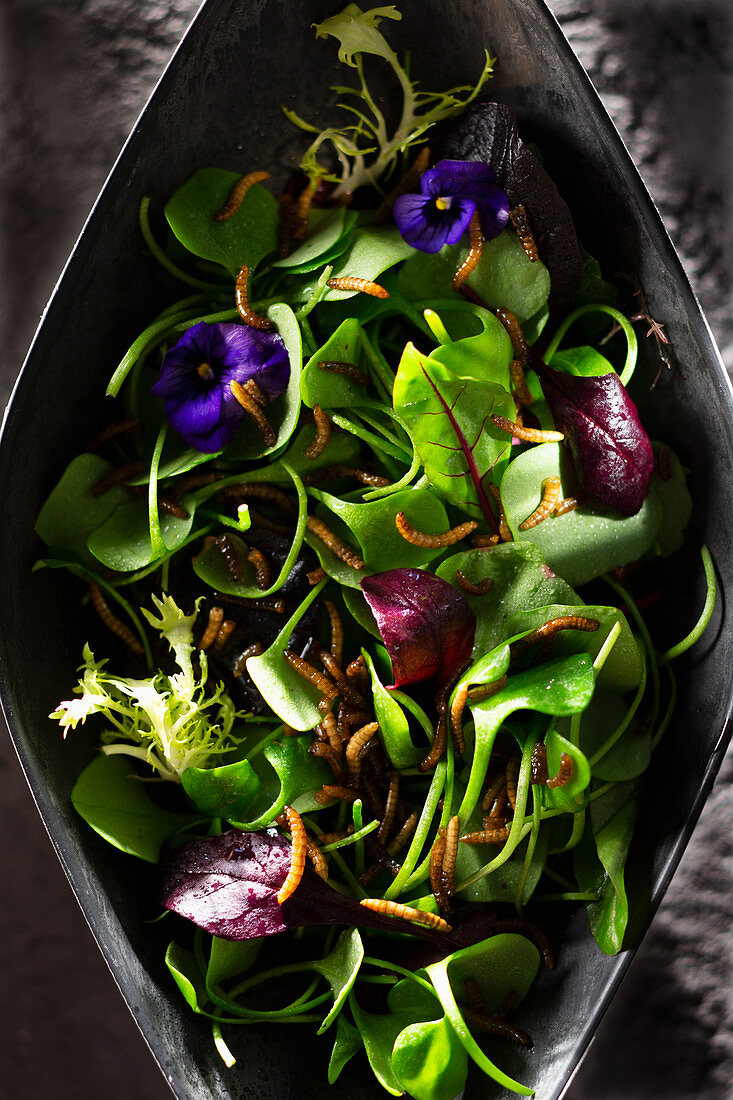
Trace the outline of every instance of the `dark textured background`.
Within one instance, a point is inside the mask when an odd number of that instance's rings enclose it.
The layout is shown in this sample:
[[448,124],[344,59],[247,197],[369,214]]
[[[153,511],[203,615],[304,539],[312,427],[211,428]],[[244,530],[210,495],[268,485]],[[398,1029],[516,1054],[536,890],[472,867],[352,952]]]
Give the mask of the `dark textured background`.
[[[0,404],[2,408],[45,302],[89,208],[130,127],[196,6],[196,0],[1,0],[0,11]],[[620,130],[659,207],[717,337],[729,370],[733,370],[733,221],[733,0],[551,0],[551,5]],[[0,739],[0,830],[3,872],[0,917],[0,1098],[34,1100],[163,1100],[168,1093],[89,935],[35,812],[11,748]],[[571,1089],[571,1100],[731,1100],[733,1096],[733,766],[729,758],[658,916]]]

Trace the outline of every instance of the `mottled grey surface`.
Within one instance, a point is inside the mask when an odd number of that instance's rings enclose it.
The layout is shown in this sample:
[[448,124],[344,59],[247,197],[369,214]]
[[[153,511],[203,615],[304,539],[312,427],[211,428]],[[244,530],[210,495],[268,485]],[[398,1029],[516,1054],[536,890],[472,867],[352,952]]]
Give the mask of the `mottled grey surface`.
[[[0,402],[4,401],[46,300],[91,203],[128,130],[197,4],[192,0],[5,0],[0,7],[0,347]],[[555,0],[551,4],[616,122],[659,207],[702,302],[729,368],[733,370],[733,268],[729,260],[733,243],[733,2],[727,0]],[[106,1100],[162,1100],[168,1093],[120,999],[78,911],[39,821],[5,738],[0,743],[0,812],[4,873],[0,929],[5,987],[0,998],[0,1098]],[[733,765],[729,758],[658,916],[568,1095],[574,1100],[726,1100],[733,1097],[733,931]]]

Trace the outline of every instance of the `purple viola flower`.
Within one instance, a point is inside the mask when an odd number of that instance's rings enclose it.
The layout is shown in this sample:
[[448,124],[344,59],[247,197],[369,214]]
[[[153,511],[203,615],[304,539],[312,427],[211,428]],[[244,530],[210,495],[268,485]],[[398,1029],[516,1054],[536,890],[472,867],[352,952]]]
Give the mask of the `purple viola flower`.
[[220,451],[235,437],[246,414],[231,390],[231,382],[236,381],[242,384],[252,378],[271,401],[285,392],[290,376],[290,365],[287,351],[280,335],[258,331],[244,324],[200,322],[189,329],[175,346],[164,357],[159,378],[152,388],[152,394],[165,398],[165,409],[169,422],[181,435],[189,446],[206,453]]
[[406,194],[397,199],[394,206],[394,216],[398,229],[407,243],[420,251],[436,253],[446,244],[455,244],[467,230],[473,214],[477,209],[485,240],[497,237],[508,221],[509,205],[507,195],[496,184],[496,176],[490,167],[483,162],[442,160],[421,176],[421,194]]

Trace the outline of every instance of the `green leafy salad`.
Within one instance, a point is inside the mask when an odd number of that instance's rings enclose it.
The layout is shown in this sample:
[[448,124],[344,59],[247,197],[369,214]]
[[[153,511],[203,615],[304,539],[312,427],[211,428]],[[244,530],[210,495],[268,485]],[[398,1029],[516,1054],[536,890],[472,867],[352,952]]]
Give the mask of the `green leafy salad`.
[[[644,773],[671,718],[676,692],[671,662],[698,639],[712,614],[716,587],[709,553],[701,548],[709,595],[699,622],[685,640],[659,653],[650,638],[648,565],[678,550],[692,508],[682,464],[663,441],[649,440],[628,390],[638,355],[633,321],[649,323],[665,367],[668,341],[637,284],[633,318],[616,307],[621,294],[579,244],[570,213],[534,149],[523,143],[513,111],[481,94],[495,64],[488,56],[475,84],[431,93],[414,82],[382,33],[399,11],[350,5],[316,27],[316,38],[333,38],[356,83],[337,88],[339,124],[323,130],[286,111],[313,142],[277,197],[265,165],[247,165],[245,173],[202,167],[168,199],[162,220],[143,197],[139,220],[148,258],[186,288],[136,339],[109,381],[110,418],[63,474],[39,513],[36,530],[48,550],[38,567],[66,569],[83,582],[90,611],[78,685],[52,714],[66,736],[89,718],[99,732],[100,751],[79,777],[71,797],[83,820],[117,849],[158,866],[158,893],[143,900],[151,916],[166,911],[167,969],[229,1068],[236,1065],[237,1025],[298,1023],[330,1043],[330,1084],[361,1054],[386,1092],[422,1100],[454,1100],[472,1062],[499,1085],[527,1096],[532,1091],[500,1068],[505,1044],[532,1045],[514,1017],[542,965],[551,968],[562,944],[546,914],[583,904],[600,951],[615,955],[623,946],[630,914],[624,875]],[[373,72],[396,87],[386,115],[369,83]]]

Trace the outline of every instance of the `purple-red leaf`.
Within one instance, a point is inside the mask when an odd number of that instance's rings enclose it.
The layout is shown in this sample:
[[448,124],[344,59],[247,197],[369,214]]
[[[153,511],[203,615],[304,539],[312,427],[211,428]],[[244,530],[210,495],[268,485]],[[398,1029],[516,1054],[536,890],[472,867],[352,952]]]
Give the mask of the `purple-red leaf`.
[[640,421],[636,407],[615,373],[588,377],[571,375],[543,364],[537,356],[533,360],[545,396],[558,429],[565,434],[583,490],[601,503],[627,516],[635,515],[640,509],[646,496],[655,461],[651,443]]
[[449,583],[424,570],[399,568],[366,578],[360,583],[366,599],[373,613],[392,662],[395,687],[434,678],[439,686],[448,682],[454,673],[470,659],[474,638],[476,621],[474,613],[464,596]]

